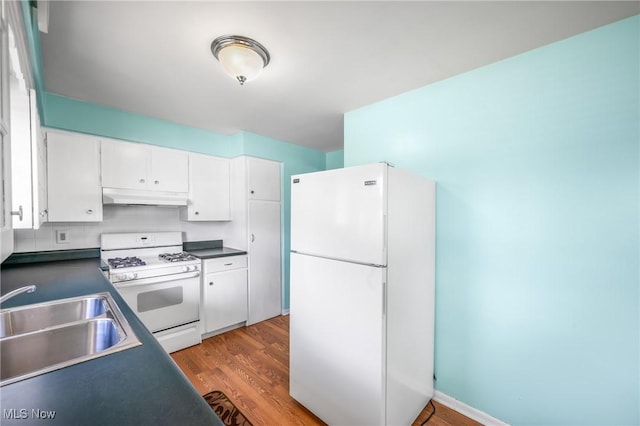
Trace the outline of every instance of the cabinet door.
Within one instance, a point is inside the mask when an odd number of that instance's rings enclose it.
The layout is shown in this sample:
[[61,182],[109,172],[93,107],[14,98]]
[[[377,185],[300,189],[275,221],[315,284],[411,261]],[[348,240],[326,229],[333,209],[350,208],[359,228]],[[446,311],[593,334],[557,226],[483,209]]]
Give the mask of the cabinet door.
[[11,161],[12,183],[12,211],[22,211],[22,215],[13,217],[13,229],[33,229],[33,208],[32,184],[33,180],[31,159],[32,155],[29,102],[29,93],[21,84],[18,78],[12,73],[10,80],[11,128]]
[[32,151],[33,189],[33,212],[34,216],[33,229],[39,229],[43,222],[47,219],[46,215],[48,210],[47,205],[47,153],[45,139],[43,131],[41,127],[37,110],[36,94],[35,90],[31,89],[30,94],[31,122]]
[[263,200],[280,201],[281,175],[281,164],[277,162],[254,158],[247,158],[248,178],[248,199]]
[[102,164],[102,186],[110,188],[141,189],[147,189],[147,185],[149,164],[149,153],[148,146],[143,144],[131,143],[109,140],[102,140],[101,144]]
[[100,182],[100,140],[87,136],[49,132],[47,136],[48,152],[48,219],[52,222],[89,222],[102,220],[102,194]]
[[250,200],[248,204],[249,222],[249,269],[250,273],[249,282],[249,305],[248,324],[253,324],[281,314],[281,283],[280,202]]
[[233,325],[247,321],[247,269],[239,269],[226,272],[214,273],[210,273],[205,276],[204,290],[205,316],[205,333],[212,332]]
[[188,192],[188,153],[184,151],[173,150],[169,149],[150,147],[150,162],[151,172],[149,175],[148,189],[152,190],[178,192]]
[[187,220],[194,221],[208,221],[231,220],[230,197],[230,163],[228,159],[192,153],[189,156],[189,204],[187,210]]

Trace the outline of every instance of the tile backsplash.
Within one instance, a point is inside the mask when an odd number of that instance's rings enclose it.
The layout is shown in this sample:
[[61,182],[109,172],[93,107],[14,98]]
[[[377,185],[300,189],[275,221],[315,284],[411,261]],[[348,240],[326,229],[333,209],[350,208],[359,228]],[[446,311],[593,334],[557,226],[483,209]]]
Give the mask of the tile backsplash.
[[[15,252],[26,252],[60,250],[100,247],[100,234],[105,233],[126,232],[179,231],[183,232],[183,240],[188,241],[213,240],[218,239],[224,240],[225,232],[231,222],[188,222],[180,219],[180,209],[175,207],[143,206],[104,206],[103,215],[103,221],[95,223],[44,223],[39,230],[14,230]],[[66,233],[66,242],[60,242],[56,236],[61,232]]]

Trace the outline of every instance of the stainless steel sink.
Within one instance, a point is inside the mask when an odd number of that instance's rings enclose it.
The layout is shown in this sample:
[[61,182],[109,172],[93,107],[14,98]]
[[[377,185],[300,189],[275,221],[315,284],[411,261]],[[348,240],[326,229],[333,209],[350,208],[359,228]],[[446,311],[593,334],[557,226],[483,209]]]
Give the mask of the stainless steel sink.
[[[0,311],[3,335],[0,339],[0,386],[4,385],[133,347],[141,344],[115,302],[109,293],[101,293],[85,297],[66,299]],[[13,321],[12,327],[4,325]]]
[[105,313],[107,309],[104,298],[99,296],[89,296],[80,298],[66,299],[54,302],[30,305],[0,311],[0,338],[34,331],[49,327],[86,319],[97,317]]

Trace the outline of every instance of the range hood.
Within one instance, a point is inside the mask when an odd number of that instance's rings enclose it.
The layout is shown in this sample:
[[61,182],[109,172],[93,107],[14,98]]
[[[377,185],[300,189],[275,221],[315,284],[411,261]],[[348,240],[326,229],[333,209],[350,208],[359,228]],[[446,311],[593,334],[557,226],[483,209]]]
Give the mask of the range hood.
[[124,189],[116,188],[103,188],[103,205],[145,205],[168,206],[186,206],[188,203],[188,193],[172,192],[137,190]]

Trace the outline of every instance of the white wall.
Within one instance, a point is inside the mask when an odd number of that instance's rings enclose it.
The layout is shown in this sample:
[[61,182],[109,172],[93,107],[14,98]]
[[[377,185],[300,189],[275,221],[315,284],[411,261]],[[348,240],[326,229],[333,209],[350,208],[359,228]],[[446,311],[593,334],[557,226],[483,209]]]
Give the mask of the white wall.
[[[15,230],[15,252],[23,252],[95,248],[100,248],[100,235],[104,233],[127,232],[138,232],[183,231],[183,241],[194,241],[224,239],[225,230],[230,222],[189,222],[180,220],[180,209],[175,207],[139,206],[104,206],[103,222],[95,223],[46,223],[38,230]],[[68,242],[61,244],[56,243],[56,234],[58,230],[68,232]]]

